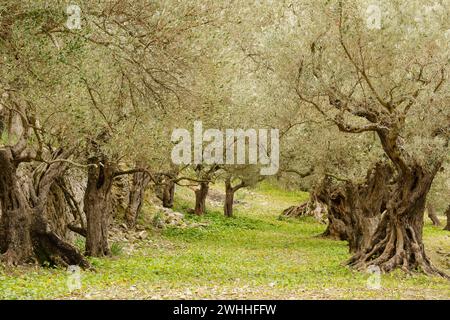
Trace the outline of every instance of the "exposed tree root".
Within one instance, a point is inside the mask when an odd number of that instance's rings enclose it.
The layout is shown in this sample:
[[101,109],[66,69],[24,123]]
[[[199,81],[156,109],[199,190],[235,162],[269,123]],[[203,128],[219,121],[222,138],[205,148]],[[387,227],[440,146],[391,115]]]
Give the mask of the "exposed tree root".
[[391,219],[386,215],[377,230],[372,239],[370,246],[365,250],[356,253],[347,263],[350,266],[361,271],[367,270],[368,266],[378,266],[382,272],[388,273],[396,268],[399,268],[407,273],[416,272],[423,272],[428,275],[438,275],[450,279],[448,275],[434,266],[426,255],[424,247],[420,240],[421,236],[417,230],[410,224],[406,222],[398,222],[392,223]]
[[41,233],[36,237],[37,247],[39,253],[45,256],[46,260],[54,264],[66,267],[70,265],[78,265],[85,269],[90,269],[92,268],[90,264],[82,254],[72,245],[62,240],[56,233],[50,231],[46,231],[48,232]]
[[281,213],[281,217],[290,218],[295,218],[303,216],[310,216],[314,217],[317,221],[323,222],[324,217],[327,212],[326,206],[318,201],[315,196],[312,196],[311,199],[297,206],[291,206],[286,209]]

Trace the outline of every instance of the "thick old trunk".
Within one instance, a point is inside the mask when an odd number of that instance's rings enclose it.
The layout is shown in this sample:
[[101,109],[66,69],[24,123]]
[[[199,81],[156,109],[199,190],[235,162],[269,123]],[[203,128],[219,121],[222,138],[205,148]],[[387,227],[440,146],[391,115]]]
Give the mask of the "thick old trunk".
[[57,179],[52,185],[49,192],[47,204],[45,210],[45,217],[50,224],[53,231],[59,236],[63,239],[69,242],[74,241],[74,234],[67,227],[70,222],[73,221],[74,216],[72,215],[74,214],[72,206],[73,204],[67,197],[63,188],[65,186],[65,182],[61,179]]
[[66,267],[72,265],[78,265],[86,269],[91,268],[90,264],[80,252],[71,244],[63,240],[61,236],[51,230],[50,224],[47,220],[41,213],[37,213],[33,221],[32,235],[35,251],[39,261],[46,261],[52,264]]
[[427,171],[419,165],[413,165],[407,170],[403,168],[392,187],[386,209],[376,230],[372,236],[368,247],[359,251],[350,259],[349,264],[360,270],[364,270],[371,265],[377,266],[384,272],[388,272],[398,267],[407,272],[420,270],[428,274],[435,274],[446,275],[434,267],[426,255],[422,237],[423,219],[427,194],[436,173]]
[[348,240],[350,252],[357,252],[364,249],[369,245],[371,237],[375,230],[380,220],[381,214],[385,210],[389,192],[389,181],[393,172],[389,165],[382,163],[378,163],[373,169],[369,170],[364,183],[356,184],[348,181],[343,184],[333,185],[330,178],[325,179],[317,191],[317,196],[320,202],[325,203],[327,207],[328,219],[329,223],[323,236],[338,240]]
[[426,207],[428,216],[432,222],[434,226],[440,226],[441,223],[440,222],[435,212],[434,207],[431,203],[428,202]]
[[65,266],[72,265],[79,265],[85,268],[90,268],[89,263],[78,251],[75,247],[65,241],[56,233],[52,230],[52,226],[45,217],[45,213],[49,191],[59,171],[49,167],[47,172],[42,176],[38,185],[37,200],[33,208],[18,182],[17,169],[11,149],[0,149],[0,200],[2,208],[2,215],[0,221],[0,246],[1,260],[7,265],[16,265],[31,262],[48,262],[52,264]]
[[125,213],[125,217],[127,225],[131,228],[135,227],[144,199],[145,192],[146,188],[150,181],[150,177],[146,173],[142,172],[138,172],[133,174],[133,179],[131,188],[130,188],[128,205]]
[[90,166],[88,170],[88,179],[84,199],[84,209],[87,221],[86,248],[86,255],[98,257],[109,255],[110,251],[108,244],[108,237],[109,219],[111,208],[110,202],[111,192],[114,176],[114,169],[105,161],[95,166]]
[[29,262],[34,259],[34,253],[31,235],[32,213],[32,209],[25,196],[18,182],[18,178],[16,172],[17,168],[14,162],[14,159],[11,148],[0,149],[0,201],[2,208],[2,215],[0,221],[0,250],[2,260],[8,265],[14,265]]
[[206,199],[208,192],[209,188],[209,184],[205,182],[201,182],[199,188],[195,190],[195,206],[194,213],[197,215],[202,215],[205,213],[206,209]]
[[444,226],[444,230],[450,231],[450,204],[447,208],[445,213],[447,222],[445,228]]

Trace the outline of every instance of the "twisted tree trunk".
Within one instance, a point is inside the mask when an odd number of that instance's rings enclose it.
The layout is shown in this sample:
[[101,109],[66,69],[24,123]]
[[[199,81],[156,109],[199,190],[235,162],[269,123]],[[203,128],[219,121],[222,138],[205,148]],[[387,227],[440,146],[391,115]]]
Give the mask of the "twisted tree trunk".
[[34,258],[34,252],[31,235],[32,217],[32,209],[25,196],[19,184],[16,172],[17,170],[12,150],[10,148],[0,149],[0,201],[2,208],[2,214],[0,222],[0,253],[2,253],[2,260],[8,265],[13,265],[31,262]]
[[326,205],[318,200],[316,195],[313,192],[309,200],[297,206],[292,206],[287,208],[282,212],[281,217],[292,218],[297,218],[303,216],[313,216],[316,220],[321,221],[326,213],[327,212]]
[[317,193],[318,200],[326,204],[327,208],[329,222],[326,230],[322,236],[338,240],[348,240],[350,252],[357,252],[364,249],[369,245],[371,237],[379,223],[382,212],[386,209],[386,205],[389,194],[389,180],[391,179],[392,171],[391,167],[385,163],[377,163],[368,173],[364,183],[356,184],[348,180],[344,184],[333,185],[330,177],[326,178],[318,188]]
[[227,217],[232,217],[233,215],[233,210],[234,196],[234,192],[232,187],[226,186],[226,190],[224,204],[224,215]]
[[227,177],[225,180],[225,192],[224,211],[224,215],[227,217],[231,217],[233,216],[233,212],[234,196],[235,192],[242,188],[247,186],[247,184],[243,181],[242,181],[237,185],[233,187],[231,181],[231,177]]
[[400,268],[405,271],[422,271],[428,274],[435,274],[447,277],[445,273],[434,267],[426,255],[422,237],[424,214],[427,194],[444,158],[442,157],[433,163],[425,165],[420,162],[411,154],[407,152],[403,146],[403,141],[399,133],[402,123],[401,118],[396,121],[386,123],[386,128],[377,128],[377,133],[380,139],[383,149],[395,167],[395,175],[390,190],[386,209],[376,230],[371,238],[369,246],[358,251],[349,261],[349,265],[353,266],[358,269],[365,269],[371,265],[376,265],[384,272],[388,272],[396,268]]
[[79,265],[85,268],[89,268],[90,264],[78,251],[75,247],[65,241],[56,233],[52,229],[51,224],[46,220],[45,213],[49,192],[55,180],[65,169],[61,164],[53,164],[48,166],[40,178],[34,198],[35,203],[28,199],[24,194],[17,175],[17,165],[21,162],[10,147],[0,149],[0,200],[2,211],[0,222],[0,246],[1,260],[7,265],[17,265],[37,261],[42,262],[47,261],[51,263],[64,266],[73,265]]
[[407,167],[403,167],[395,181],[390,192],[385,214],[383,214],[381,221],[371,238],[369,246],[359,251],[350,259],[349,264],[359,269],[365,269],[370,265],[376,265],[384,272],[388,272],[398,267],[405,271],[420,270],[428,274],[439,274],[445,277],[445,274],[434,267],[426,255],[422,239],[423,220],[426,198],[436,172],[427,170],[416,164]]

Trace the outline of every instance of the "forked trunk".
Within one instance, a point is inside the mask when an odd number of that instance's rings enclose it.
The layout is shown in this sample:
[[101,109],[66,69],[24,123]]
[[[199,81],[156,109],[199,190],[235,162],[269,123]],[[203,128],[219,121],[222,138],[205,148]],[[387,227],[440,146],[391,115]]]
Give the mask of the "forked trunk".
[[243,188],[249,185],[248,184],[242,180],[241,182],[233,187],[232,185],[232,181],[231,177],[227,177],[225,180],[225,192],[224,211],[224,215],[227,217],[231,217],[233,216],[233,212],[234,196],[235,192],[242,188]]
[[133,179],[131,188],[129,194],[129,199],[127,208],[125,213],[125,217],[128,227],[132,228],[136,225],[139,214],[144,200],[145,190],[150,181],[150,177],[146,173],[142,172],[138,172],[133,174]]
[[111,189],[114,176],[113,177],[114,170],[105,160],[102,164],[89,167],[88,172],[88,179],[84,199],[84,206],[87,222],[86,251],[86,255],[98,257],[105,256],[110,254],[108,243],[108,238],[109,218],[111,209],[110,205]]
[[418,165],[414,165],[407,171],[402,171],[397,178],[392,190],[387,206],[386,212],[372,237],[368,247],[359,251],[350,259],[349,264],[360,270],[364,270],[371,265],[377,266],[384,272],[388,272],[398,267],[407,272],[414,271],[422,271],[428,274],[439,274],[445,277],[445,274],[435,268],[426,255],[422,238],[423,221],[426,198],[435,174],[428,172]]
[[204,182],[201,182],[199,188],[195,190],[195,206],[194,213],[197,215],[202,215],[205,213],[206,207],[206,198],[208,193],[209,187],[208,183]]

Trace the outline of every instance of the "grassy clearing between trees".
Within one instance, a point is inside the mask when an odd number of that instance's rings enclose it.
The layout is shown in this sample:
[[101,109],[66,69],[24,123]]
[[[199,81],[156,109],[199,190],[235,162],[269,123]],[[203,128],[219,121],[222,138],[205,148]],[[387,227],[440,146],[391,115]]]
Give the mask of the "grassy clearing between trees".
[[[81,272],[82,289],[71,292],[67,288],[67,270],[39,267],[24,267],[0,271],[0,299],[240,299],[439,299],[450,299],[450,286],[448,280],[416,274],[411,276],[399,271],[381,277],[381,288],[377,290],[367,288],[368,274],[353,271],[342,264],[349,256],[347,243],[317,237],[327,227],[309,218],[294,220],[279,220],[278,216],[283,209],[307,198],[307,193],[287,192],[263,183],[256,189],[238,191],[234,218],[223,218],[220,205],[208,205],[208,212],[203,218],[189,215],[189,219],[208,223],[205,227],[182,229],[171,228],[163,230],[147,229],[150,235],[139,243],[129,254],[122,250],[120,243],[112,244],[115,256],[103,259],[90,259],[97,270]],[[432,226],[427,218],[424,231],[424,239],[428,254],[436,265],[449,272],[450,233]],[[193,205],[186,200],[192,198],[192,191],[179,189],[177,193],[175,210],[184,212]],[[149,208],[145,207],[140,222],[149,221]],[[213,186],[213,190],[218,191],[220,186]]]

